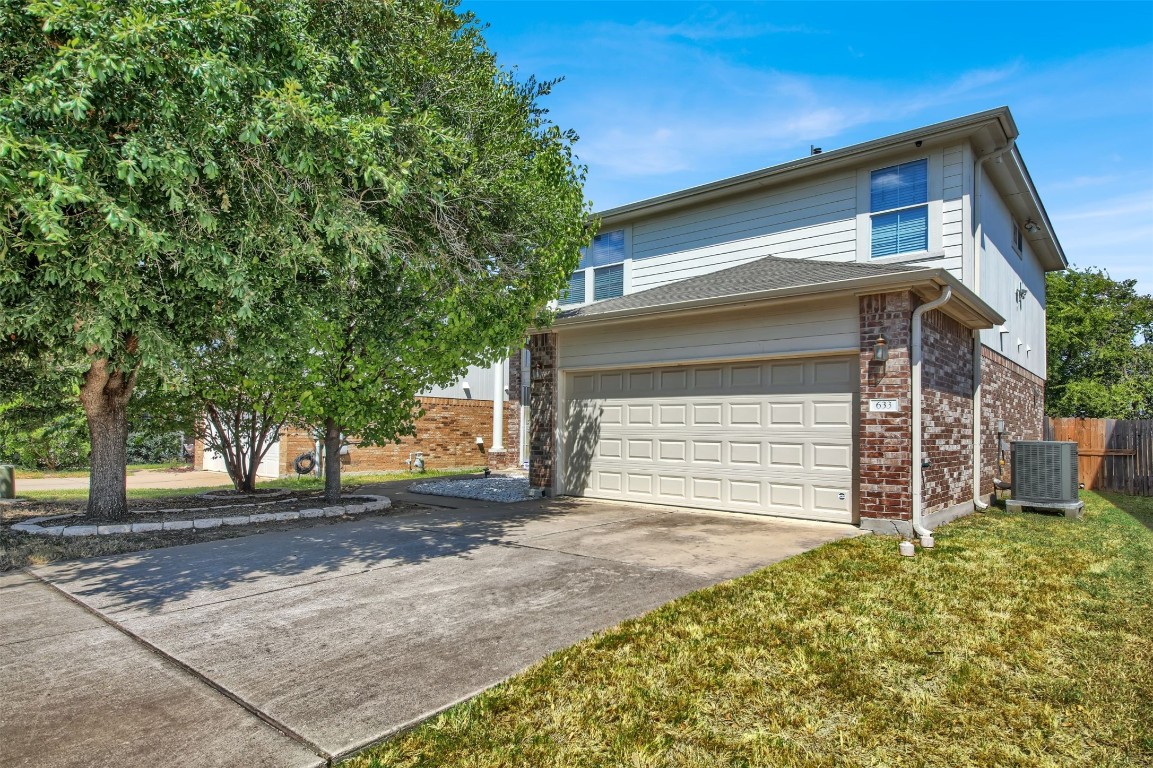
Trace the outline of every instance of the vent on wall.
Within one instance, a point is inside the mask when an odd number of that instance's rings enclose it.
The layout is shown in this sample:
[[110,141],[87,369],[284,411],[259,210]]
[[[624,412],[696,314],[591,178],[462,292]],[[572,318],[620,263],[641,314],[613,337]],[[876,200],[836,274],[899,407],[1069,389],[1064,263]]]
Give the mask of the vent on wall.
[[1048,441],[1018,441],[1013,443],[1011,463],[1012,471],[1013,499],[1023,504],[1074,503],[1078,501],[1078,447],[1076,442]]

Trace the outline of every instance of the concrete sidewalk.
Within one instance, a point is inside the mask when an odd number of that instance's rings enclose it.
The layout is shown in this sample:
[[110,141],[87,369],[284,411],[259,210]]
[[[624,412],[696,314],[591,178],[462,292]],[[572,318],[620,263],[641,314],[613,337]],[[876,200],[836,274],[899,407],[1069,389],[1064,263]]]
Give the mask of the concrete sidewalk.
[[[226,487],[232,484],[227,473],[197,470],[189,471],[149,470],[139,470],[128,473],[126,480],[127,488],[169,488]],[[57,490],[87,489],[89,485],[89,477],[29,478],[21,478],[17,476],[16,481],[16,492]]]
[[[300,529],[37,568],[35,572],[134,638],[114,633],[117,642],[149,647],[204,677],[200,681],[154,658],[151,662],[175,678],[164,685],[206,687],[205,702],[223,699],[203,681],[220,687],[327,758],[348,754],[495,684],[558,649],[682,595],[859,531],[851,527],[572,499],[550,499],[503,506],[431,496],[440,507],[310,529]],[[63,684],[57,694],[72,716],[56,717],[56,704],[35,695],[52,669],[52,660],[5,668],[5,685],[20,691],[15,715],[6,715],[0,741],[36,751],[36,766],[78,765],[75,751],[100,742],[113,755],[124,733],[105,734],[104,722],[132,722],[136,705],[129,697],[102,703],[97,697],[102,684],[136,692],[147,685],[132,680],[131,664],[90,685],[74,693]],[[176,729],[187,723],[189,745],[195,745],[204,719],[226,733],[236,729],[236,758],[211,737],[177,757],[186,764],[256,764],[268,754],[281,765],[308,764],[291,738],[273,739],[241,706],[225,699],[219,712],[175,711],[159,717]],[[62,634],[57,659],[85,658],[84,634],[97,631],[88,616],[83,630]],[[73,716],[81,731],[73,741],[55,739]],[[131,746],[123,764],[150,764],[136,757]],[[74,665],[102,670],[100,663],[79,660]],[[154,728],[135,743],[161,738]],[[421,499],[392,488],[395,498]],[[24,581],[22,589],[47,589]]]

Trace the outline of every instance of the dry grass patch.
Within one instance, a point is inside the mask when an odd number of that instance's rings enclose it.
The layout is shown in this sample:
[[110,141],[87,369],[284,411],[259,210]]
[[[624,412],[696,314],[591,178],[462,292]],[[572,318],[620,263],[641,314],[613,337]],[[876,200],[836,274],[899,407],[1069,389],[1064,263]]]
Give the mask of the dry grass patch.
[[999,511],[973,516],[942,529],[937,550],[910,560],[897,557],[895,539],[876,536],[847,540],[686,597],[552,656],[509,681],[346,763],[346,768],[397,766],[771,766],[1144,766],[1153,764],[1153,540],[1152,500],[1088,495],[1084,521]]

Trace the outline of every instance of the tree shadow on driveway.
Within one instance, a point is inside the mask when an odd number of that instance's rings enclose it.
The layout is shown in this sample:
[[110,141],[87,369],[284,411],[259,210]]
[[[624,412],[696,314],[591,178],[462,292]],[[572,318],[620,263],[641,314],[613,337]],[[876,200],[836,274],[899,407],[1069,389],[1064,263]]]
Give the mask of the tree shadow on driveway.
[[619,509],[614,516],[583,511],[580,503],[562,498],[507,505],[430,509],[313,528],[278,531],[244,537],[36,567],[32,572],[105,614],[146,615],[189,608],[363,572],[403,565],[417,565],[447,558],[469,558],[480,547],[498,544],[536,524],[560,531],[631,516]]

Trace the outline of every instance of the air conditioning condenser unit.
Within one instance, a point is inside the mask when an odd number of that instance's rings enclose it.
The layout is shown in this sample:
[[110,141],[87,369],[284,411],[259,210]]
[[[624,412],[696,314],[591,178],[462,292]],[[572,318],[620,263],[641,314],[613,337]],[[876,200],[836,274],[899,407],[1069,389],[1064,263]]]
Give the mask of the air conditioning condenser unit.
[[1011,444],[1012,499],[1006,502],[1007,509],[1018,511],[1025,507],[1062,512],[1067,517],[1081,517],[1084,505],[1078,495],[1078,446],[1076,442],[1054,441],[1016,441]]

